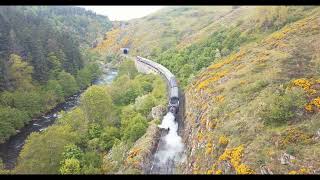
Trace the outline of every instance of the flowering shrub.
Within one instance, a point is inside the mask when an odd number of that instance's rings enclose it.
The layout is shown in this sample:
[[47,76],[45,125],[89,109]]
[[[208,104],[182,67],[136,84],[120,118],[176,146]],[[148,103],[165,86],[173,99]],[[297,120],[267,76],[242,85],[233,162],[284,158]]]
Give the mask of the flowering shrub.
[[[318,80],[312,79],[309,80],[305,78],[300,78],[302,79],[297,79],[293,81],[293,85],[296,86],[300,87],[310,96],[314,95],[318,93],[317,90],[313,89],[312,86],[320,83],[319,78]],[[317,97],[313,99],[308,103],[304,107],[306,111],[310,112],[314,112],[316,108],[317,109],[320,109],[320,97]]]
[[318,108],[320,108],[320,97],[318,97],[314,99],[311,101],[311,104],[317,107]]
[[304,78],[300,78],[302,79],[297,79],[293,81],[293,83],[294,85],[302,88],[308,93],[311,95],[315,94],[316,92],[317,91],[311,88],[311,86],[315,83]]
[[254,172],[253,170],[248,167],[248,166],[241,163],[242,157],[243,157],[244,147],[245,146],[241,145],[235,148],[230,149],[226,149],[223,154],[219,157],[218,161],[230,161],[231,165],[235,168],[237,174],[253,174]]
[[312,135],[309,135],[305,133],[301,130],[297,128],[288,128],[281,136],[281,140],[280,138],[279,146],[282,148],[286,147],[287,145],[301,143],[306,144],[311,143],[312,139]]
[[221,103],[219,102],[223,102],[225,98],[224,96],[220,95],[221,96],[216,96],[215,99],[215,101]]
[[310,173],[310,169],[306,168],[302,168],[296,171],[294,170],[289,172],[288,174],[306,174]]
[[207,88],[209,84],[210,84],[217,81],[225,76],[228,72],[227,70],[224,71],[215,73],[213,76],[199,83],[197,87],[197,91],[203,89]]
[[224,136],[220,136],[219,140],[218,141],[219,144],[222,145],[227,145],[229,143],[229,139],[228,138]]
[[221,171],[220,169],[216,171],[215,174],[222,174],[222,169]]
[[213,143],[208,143],[206,146],[206,154],[211,154],[213,152],[213,148],[214,148],[212,144]]

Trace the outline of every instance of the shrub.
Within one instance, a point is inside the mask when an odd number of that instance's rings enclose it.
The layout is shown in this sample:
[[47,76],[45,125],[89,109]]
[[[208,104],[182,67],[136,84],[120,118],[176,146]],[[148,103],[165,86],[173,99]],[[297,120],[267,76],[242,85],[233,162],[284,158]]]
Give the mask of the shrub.
[[134,142],[143,135],[146,131],[148,125],[147,122],[146,118],[144,117],[140,114],[138,114],[138,115],[131,119],[132,120],[128,123],[127,127],[124,128],[123,135],[123,139],[128,141],[130,142]]
[[283,95],[279,95],[275,94],[268,97],[268,102],[267,102],[265,107],[262,111],[260,115],[265,124],[270,125],[272,124],[277,125],[285,123],[291,119],[294,118],[297,110],[303,108],[306,102],[306,99],[304,94],[303,91],[297,89],[293,89],[286,92]]
[[83,153],[80,148],[73,144],[72,144],[65,146],[65,149],[63,153],[62,154],[64,159],[69,159],[73,158],[77,159],[81,159],[83,155]]
[[18,110],[18,109],[7,107],[0,107],[0,143],[2,143],[8,138],[12,135],[16,133],[16,131],[14,130],[22,128],[25,122],[27,122],[28,119],[29,121],[29,117],[26,112]]
[[101,135],[100,140],[100,145],[101,149],[106,150],[110,150],[115,142],[116,142],[116,140],[120,138],[120,132],[118,128],[112,127],[106,127]]
[[79,174],[80,172],[80,164],[79,160],[73,158],[71,159],[66,159],[63,163],[61,168],[60,169],[60,173],[63,174]]

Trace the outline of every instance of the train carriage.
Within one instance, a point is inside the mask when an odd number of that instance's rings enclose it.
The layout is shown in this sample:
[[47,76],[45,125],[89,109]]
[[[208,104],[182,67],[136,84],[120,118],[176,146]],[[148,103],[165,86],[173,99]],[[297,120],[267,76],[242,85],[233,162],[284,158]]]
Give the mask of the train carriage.
[[174,75],[166,68],[160,64],[157,63],[147,59],[137,56],[137,60],[140,62],[148,65],[155,69],[166,78],[168,83],[169,97],[168,110],[176,115],[179,110],[179,91],[176,79]]

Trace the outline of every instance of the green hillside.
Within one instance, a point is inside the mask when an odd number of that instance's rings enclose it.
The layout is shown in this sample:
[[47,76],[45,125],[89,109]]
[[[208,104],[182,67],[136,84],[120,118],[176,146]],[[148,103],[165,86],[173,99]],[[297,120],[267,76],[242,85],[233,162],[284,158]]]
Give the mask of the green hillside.
[[59,103],[63,102],[65,98],[73,94],[91,84],[91,81],[99,76],[99,68],[93,60],[96,55],[87,53],[91,41],[103,35],[102,31],[108,31],[110,21],[106,18],[96,15],[81,8],[71,7],[45,7],[23,6],[2,6],[0,9],[0,110],[0,143],[2,143],[33,118],[49,110]]
[[95,50],[109,54],[119,53],[121,47],[129,47],[131,55],[138,55],[147,57],[164,65],[176,75],[185,91],[186,99],[185,129],[183,138],[187,147],[187,161],[179,167],[181,173],[235,174],[252,173],[318,173],[320,165],[319,152],[319,92],[319,30],[319,8],[310,6],[230,7],[179,7],[167,8],[146,17],[126,22],[126,25],[114,25],[113,30],[107,33],[104,41]]

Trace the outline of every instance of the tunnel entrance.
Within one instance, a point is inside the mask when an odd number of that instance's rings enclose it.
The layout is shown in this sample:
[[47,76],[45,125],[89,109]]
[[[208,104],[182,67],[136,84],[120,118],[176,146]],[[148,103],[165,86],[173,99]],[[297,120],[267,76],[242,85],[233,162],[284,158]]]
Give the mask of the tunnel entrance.
[[129,53],[129,49],[128,48],[124,48],[123,50],[123,54],[128,54]]

